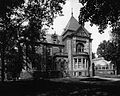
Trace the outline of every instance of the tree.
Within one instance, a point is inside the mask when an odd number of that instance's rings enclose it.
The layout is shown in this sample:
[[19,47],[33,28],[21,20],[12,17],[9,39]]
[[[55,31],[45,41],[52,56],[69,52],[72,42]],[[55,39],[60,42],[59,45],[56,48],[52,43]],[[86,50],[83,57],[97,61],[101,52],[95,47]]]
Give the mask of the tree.
[[105,41],[105,40],[101,43],[100,44],[98,47],[97,52],[98,57],[104,57],[106,61],[107,60],[110,61],[115,65],[117,72],[118,75],[120,72],[120,64],[119,66],[120,58],[120,51],[118,50],[119,48],[118,44],[116,42],[112,41]]
[[[1,16],[0,23],[0,38],[1,36],[0,41],[2,66],[2,81],[4,81],[4,77],[5,65],[6,62],[6,65],[15,63],[13,64],[16,66],[16,60],[14,63],[13,61],[18,59],[16,59],[13,60],[9,58],[13,55],[14,52],[14,56],[17,56],[17,54],[19,59],[20,57],[20,62],[21,66],[24,65],[27,63],[32,63],[32,65],[35,65],[36,61],[36,58],[38,58],[38,56],[36,53],[36,43],[43,42],[44,42],[44,38],[45,32],[43,29],[43,28],[45,25],[49,26],[52,24],[54,17],[58,14],[62,14],[62,4],[65,4],[65,0],[28,0],[25,4],[21,4],[25,2],[21,2],[24,0],[11,0],[5,1],[7,0],[1,0],[2,4],[6,6],[2,6],[2,5],[0,7],[3,7],[0,9],[4,9],[4,11],[0,10],[1,14],[0,15]],[[27,23],[27,25],[23,25],[26,23]],[[30,58],[33,56],[34,56],[34,58]],[[13,49],[17,49],[17,53],[16,50]],[[12,53],[11,52],[11,50],[13,50]],[[14,67],[14,68],[18,68],[18,67]],[[9,56],[6,55],[10,54],[9,55]],[[27,61],[26,62],[22,62],[25,61]]]
[[92,59],[96,58],[95,55],[96,54],[92,52]]
[[[91,25],[90,23],[91,26],[94,24],[98,26],[100,28],[98,28],[100,33],[103,33],[105,28],[107,28],[109,24],[111,28],[112,27],[112,43],[108,42],[104,43],[105,44],[100,44],[99,48],[98,49],[98,53],[101,53],[101,56],[105,57],[105,59],[114,61],[114,62],[116,65],[119,71],[119,60],[120,62],[119,58],[120,52],[119,53],[120,47],[120,37],[119,33],[120,35],[119,29],[120,31],[120,5],[119,7],[120,1],[116,0],[79,0],[80,2],[83,6],[80,10],[79,21],[79,23],[84,24],[86,22],[90,21]],[[110,48],[108,47],[109,45],[110,47]],[[102,50],[99,49],[104,49]],[[106,48],[103,48],[104,47]]]
[[36,60],[35,56],[34,58],[32,57],[37,55],[36,52],[36,47],[41,45],[39,43],[41,42],[45,42],[45,37],[44,39],[45,33],[46,30],[43,29],[47,26],[48,28],[51,24],[52,26],[53,21],[56,16],[56,15],[60,14],[58,15],[62,14],[62,5],[65,4],[65,0],[56,0],[58,1],[54,0],[29,0],[24,6],[20,8],[21,9],[19,10],[23,12],[18,12],[17,10],[16,14],[17,12],[17,17],[19,17],[15,20],[18,21],[15,23],[25,22],[29,23],[25,26],[23,31],[19,32],[19,38],[23,38],[21,40],[25,47],[24,49],[26,50],[26,51],[25,55],[28,60],[29,61],[31,62],[32,66],[36,65]]
[[16,8],[25,2],[25,0],[0,0],[0,18],[2,18],[2,19],[6,17],[6,13],[7,15],[10,11],[11,12],[12,9]]
[[8,53],[5,59],[7,64],[6,63],[6,68],[7,70],[6,71],[7,75],[10,75],[6,77],[8,78],[10,77],[12,78],[9,78],[14,80],[18,79],[22,70],[24,61],[23,60],[22,56],[19,56],[19,52],[18,54],[17,50],[14,49],[10,50],[9,55]]
[[[117,27],[112,30],[111,32],[112,34],[111,33],[112,40],[116,46],[116,55],[115,53],[116,60],[115,65],[116,63],[117,69],[119,71],[120,69],[120,64],[119,66],[120,59],[120,31],[119,33],[120,29],[120,23],[118,23]],[[120,73],[120,72],[117,72],[118,73]],[[118,65],[118,66],[117,66],[117,65]]]
[[0,48],[1,50],[0,51],[1,55],[2,69],[1,73],[2,81],[4,81],[5,75],[4,76],[5,70],[5,55],[6,49],[8,46],[7,45],[10,40],[11,35],[12,35],[11,31],[13,31],[13,27],[11,25],[13,24],[9,22],[12,21],[10,19],[10,15],[11,17],[12,11],[13,9],[18,7],[19,6],[23,3],[24,3],[24,0],[0,0],[0,38],[1,36],[0,41]]
[[109,25],[113,28],[115,28],[117,26],[117,22],[119,22],[120,18],[119,19],[120,13],[120,1],[118,0],[79,0],[79,1],[83,6],[80,10],[79,21],[82,25],[85,21],[86,22],[90,21],[91,25],[95,24],[95,25],[99,26],[99,32],[102,33],[103,33],[103,30],[107,28],[108,24]]
[[106,61],[107,59],[109,61],[113,59],[113,54],[116,53],[116,45],[112,42],[104,40],[102,43],[101,42],[97,49],[97,53],[98,57],[104,57]]

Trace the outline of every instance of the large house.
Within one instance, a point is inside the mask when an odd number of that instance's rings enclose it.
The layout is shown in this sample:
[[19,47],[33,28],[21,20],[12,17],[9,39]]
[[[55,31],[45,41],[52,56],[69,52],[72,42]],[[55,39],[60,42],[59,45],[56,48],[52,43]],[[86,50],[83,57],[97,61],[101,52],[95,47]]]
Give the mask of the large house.
[[[57,35],[56,33],[52,34],[47,34],[45,38],[46,38],[46,42],[42,44],[49,50],[49,55],[51,55],[52,56],[51,65],[49,65],[55,67],[50,69],[50,68],[46,67],[48,66],[47,63],[43,65],[45,67],[41,69],[43,70],[62,71],[64,76],[66,74],[67,74],[72,77],[75,76],[75,77],[82,76],[86,76],[90,75],[90,69],[92,57],[92,44],[91,33],[88,32],[84,27],[85,26],[80,25],[77,20],[73,17],[73,14],[72,14],[70,19],[65,28],[64,27],[64,31],[61,36]],[[45,57],[47,62],[48,57]],[[42,52],[45,53],[45,51]],[[43,58],[42,60],[44,60]]]

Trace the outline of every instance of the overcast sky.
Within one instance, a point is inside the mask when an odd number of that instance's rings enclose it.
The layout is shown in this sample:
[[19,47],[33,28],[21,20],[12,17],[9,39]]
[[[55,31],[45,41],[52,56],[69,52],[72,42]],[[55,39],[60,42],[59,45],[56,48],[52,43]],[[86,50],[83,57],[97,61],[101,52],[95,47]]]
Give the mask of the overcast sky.
[[[71,10],[73,7],[73,15],[78,21],[79,12],[81,11],[79,11],[81,7],[81,5],[78,1],[80,0],[67,0],[66,4],[63,6],[63,12],[64,16],[57,17],[54,21],[54,22],[53,26],[54,30],[50,29],[49,32],[49,33],[53,33],[55,32],[60,35],[62,34],[63,30],[67,24],[71,16]],[[89,24],[90,23],[86,23],[85,26],[86,29],[91,33],[92,33],[92,40],[93,38],[92,45],[92,52],[96,53],[98,45],[104,40],[109,40],[110,36],[109,38],[109,31],[110,29],[105,30],[105,33],[101,35],[102,34],[98,33],[97,25],[96,27],[95,24],[92,28]]]

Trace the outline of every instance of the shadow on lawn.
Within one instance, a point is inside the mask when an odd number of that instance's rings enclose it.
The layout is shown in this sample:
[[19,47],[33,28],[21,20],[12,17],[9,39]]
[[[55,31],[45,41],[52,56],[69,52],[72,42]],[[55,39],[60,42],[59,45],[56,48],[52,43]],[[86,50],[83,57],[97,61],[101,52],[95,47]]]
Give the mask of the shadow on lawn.
[[92,82],[93,81],[97,83],[92,83],[76,82],[66,82],[68,83],[62,82],[56,82],[48,80],[25,80],[13,82],[9,82],[1,83],[0,81],[0,95],[3,96],[120,96],[119,92],[120,88],[118,84],[120,84],[120,82],[111,82],[107,81],[94,78],[89,78],[85,79],[81,79],[81,81],[88,81]]

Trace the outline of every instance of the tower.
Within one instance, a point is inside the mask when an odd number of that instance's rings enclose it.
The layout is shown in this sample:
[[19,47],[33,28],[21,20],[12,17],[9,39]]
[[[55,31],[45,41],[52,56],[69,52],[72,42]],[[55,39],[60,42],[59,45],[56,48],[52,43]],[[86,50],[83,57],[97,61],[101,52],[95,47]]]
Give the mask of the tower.
[[64,53],[68,55],[68,69],[70,76],[86,76],[90,75],[90,69],[92,57],[92,44],[91,33],[88,32],[84,27],[85,26],[80,25],[76,19],[75,19],[73,15],[73,10],[71,13],[71,17],[65,28],[63,33],[62,34],[62,40],[64,45],[65,45],[64,49]]

